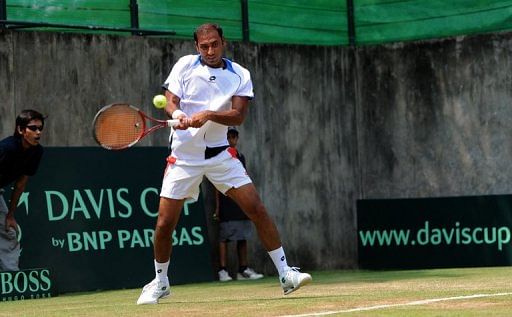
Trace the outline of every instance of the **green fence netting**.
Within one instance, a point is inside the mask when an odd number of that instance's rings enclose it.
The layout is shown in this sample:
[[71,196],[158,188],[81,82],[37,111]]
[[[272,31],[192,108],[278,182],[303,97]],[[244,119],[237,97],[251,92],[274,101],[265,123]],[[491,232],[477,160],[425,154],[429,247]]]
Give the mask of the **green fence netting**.
[[164,0],[158,1],[138,0],[139,9],[140,27],[146,29],[150,29],[172,31],[176,32],[176,37],[183,38],[191,38],[194,31],[197,26],[203,23],[208,22],[218,23],[222,26],[225,37],[231,40],[242,40],[242,25],[241,4],[239,0],[209,0],[199,1],[177,0]]
[[91,25],[111,27],[130,27],[130,9],[126,0],[28,0],[4,0],[7,4],[7,12],[6,16],[8,20],[62,24],[79,25],[87,26]]
[[287,0],[276,1],[266,0],[254,0],[249,2],[249,12],[250,40],[256,42],[313,44],[318,45],[344,45],[348,44],[346,1],[308,0],[299,1]]
[[400,1],[394,0],[355,0],[355,19],[357,44],[374,44],[386,42],[403,41],[434,38],[479,33],[512,30],[512,0],[503,0],[499,1],[481,0],[404,0]]
[[[196,26],[205,22],[219,23],[223,26],[227,39],[236,41],[243,39],[258,43],[278,43],[320,45],[363,45],[444,37],[469,34],[512,30],[512,0],[337,0],[282,0],[278,1],[264,0],[208,0],[198,1],[176,0],[67,0],[0,0],[0,4],[4,3],[7,20],[130,28],[134,27],[133,10],[135,2],[137,22],[136,27],[142,29],[175,32],[173,37],[190,39]],[[244,12],[242,3],[247,3],[246,20],[242,19]],[[248,30],[248,38],[243,35],[244,25]],[[355,31],[349,35],[349,30]]]

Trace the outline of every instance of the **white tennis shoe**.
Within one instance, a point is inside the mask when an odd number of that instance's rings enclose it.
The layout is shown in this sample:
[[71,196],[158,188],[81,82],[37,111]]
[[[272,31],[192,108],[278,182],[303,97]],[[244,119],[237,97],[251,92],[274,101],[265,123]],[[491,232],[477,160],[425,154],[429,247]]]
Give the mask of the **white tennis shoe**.
[[253,280],[260,279],[264,277],[264,275],[259,273],[257,273],[251,268],[247,268],[241,273],[237,273],[237,280],[248,280],[246,279]]
[[155,279],[146,285],[145,285],[139,298],[136,305],[153,304],[158,304],[159,299],[167,297],[171,294],[169,283],[168,281],[166,282],[158,281]]
[[219,280],[220,281],[222,282],[231,281],[232,279],[228,272],[227,271],[223,269],[218,272]]
[[283,274],[285,275],[280,276],[281,288],[282,286],[285,296],[297,290],[301,287],[311,282],[312,278],[310,274],[298,272],[300,268],[295,267],[291,267]]

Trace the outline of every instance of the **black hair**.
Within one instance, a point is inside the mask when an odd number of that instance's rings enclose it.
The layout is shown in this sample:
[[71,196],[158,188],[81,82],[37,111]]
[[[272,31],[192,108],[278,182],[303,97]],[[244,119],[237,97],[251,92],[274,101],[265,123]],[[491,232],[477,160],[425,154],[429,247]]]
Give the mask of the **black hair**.
[[27,110],[22,110],[20,114],[17,116],[16,120],[16,124],[14,132],[14,136],[17,137],[21,137],[21,134],[19,132],[19,128],[23,129],[27,126],[30,121],[35,120],[40,120],[44,127],[44,121],[46,117],[37,111],[36,110],[26,109]]
[[235,128],[237,127],[231,126],[229,127],[228,128],[227,135],[232,134],[236,135],[237,136],[239,135],[239,131]]
[[222,40],[223,38],[223,31],[221,27],[217,24],[209,23],[205,23],[207,24],[203,24],[196,28],[193,35],[194,35],[194,39],[197,44],[198,38],[198,34],[201,33],[206,32],[210,30],[216,30]]

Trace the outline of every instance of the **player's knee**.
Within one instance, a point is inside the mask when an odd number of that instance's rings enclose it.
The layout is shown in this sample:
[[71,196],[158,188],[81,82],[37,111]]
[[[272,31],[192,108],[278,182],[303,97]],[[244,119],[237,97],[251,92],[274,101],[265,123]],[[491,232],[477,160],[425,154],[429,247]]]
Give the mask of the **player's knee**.
[[256,220],[268,217],[268,215],[267,211],[265,207],[262,203],[259,203],[252,206],[251,207],[247,212],[248,216],[253,220]]
[[156,230],[165,233],[172,232],[177,222],[173,217],[163,216],[159,216],[156,225]]

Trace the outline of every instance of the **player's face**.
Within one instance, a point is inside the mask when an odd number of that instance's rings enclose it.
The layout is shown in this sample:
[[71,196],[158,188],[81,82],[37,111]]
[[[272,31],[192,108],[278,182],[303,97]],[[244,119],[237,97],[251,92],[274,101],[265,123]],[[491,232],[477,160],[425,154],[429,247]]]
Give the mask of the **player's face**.
[[25,147],[31,146],[35,146],[39,144],[39,142],[43,128],[43,124],[41,120],[35,119],[37,120],[32,120],[28,123],[26,127],[20,130],[23,140],[23,144],[27,146]]
[[238,139],[238,135],[237,135],[233,133],[228,133],[227,138],[228,142],[231,147],[236,147]]
[[209,30],[209,31],[201,33],[197,35],[196,49],[201,56],[203,62],[207,65],[215,68],[222,67],[223,65],[222,57],[224,52],[224,39],[220,37],[216,30]]

